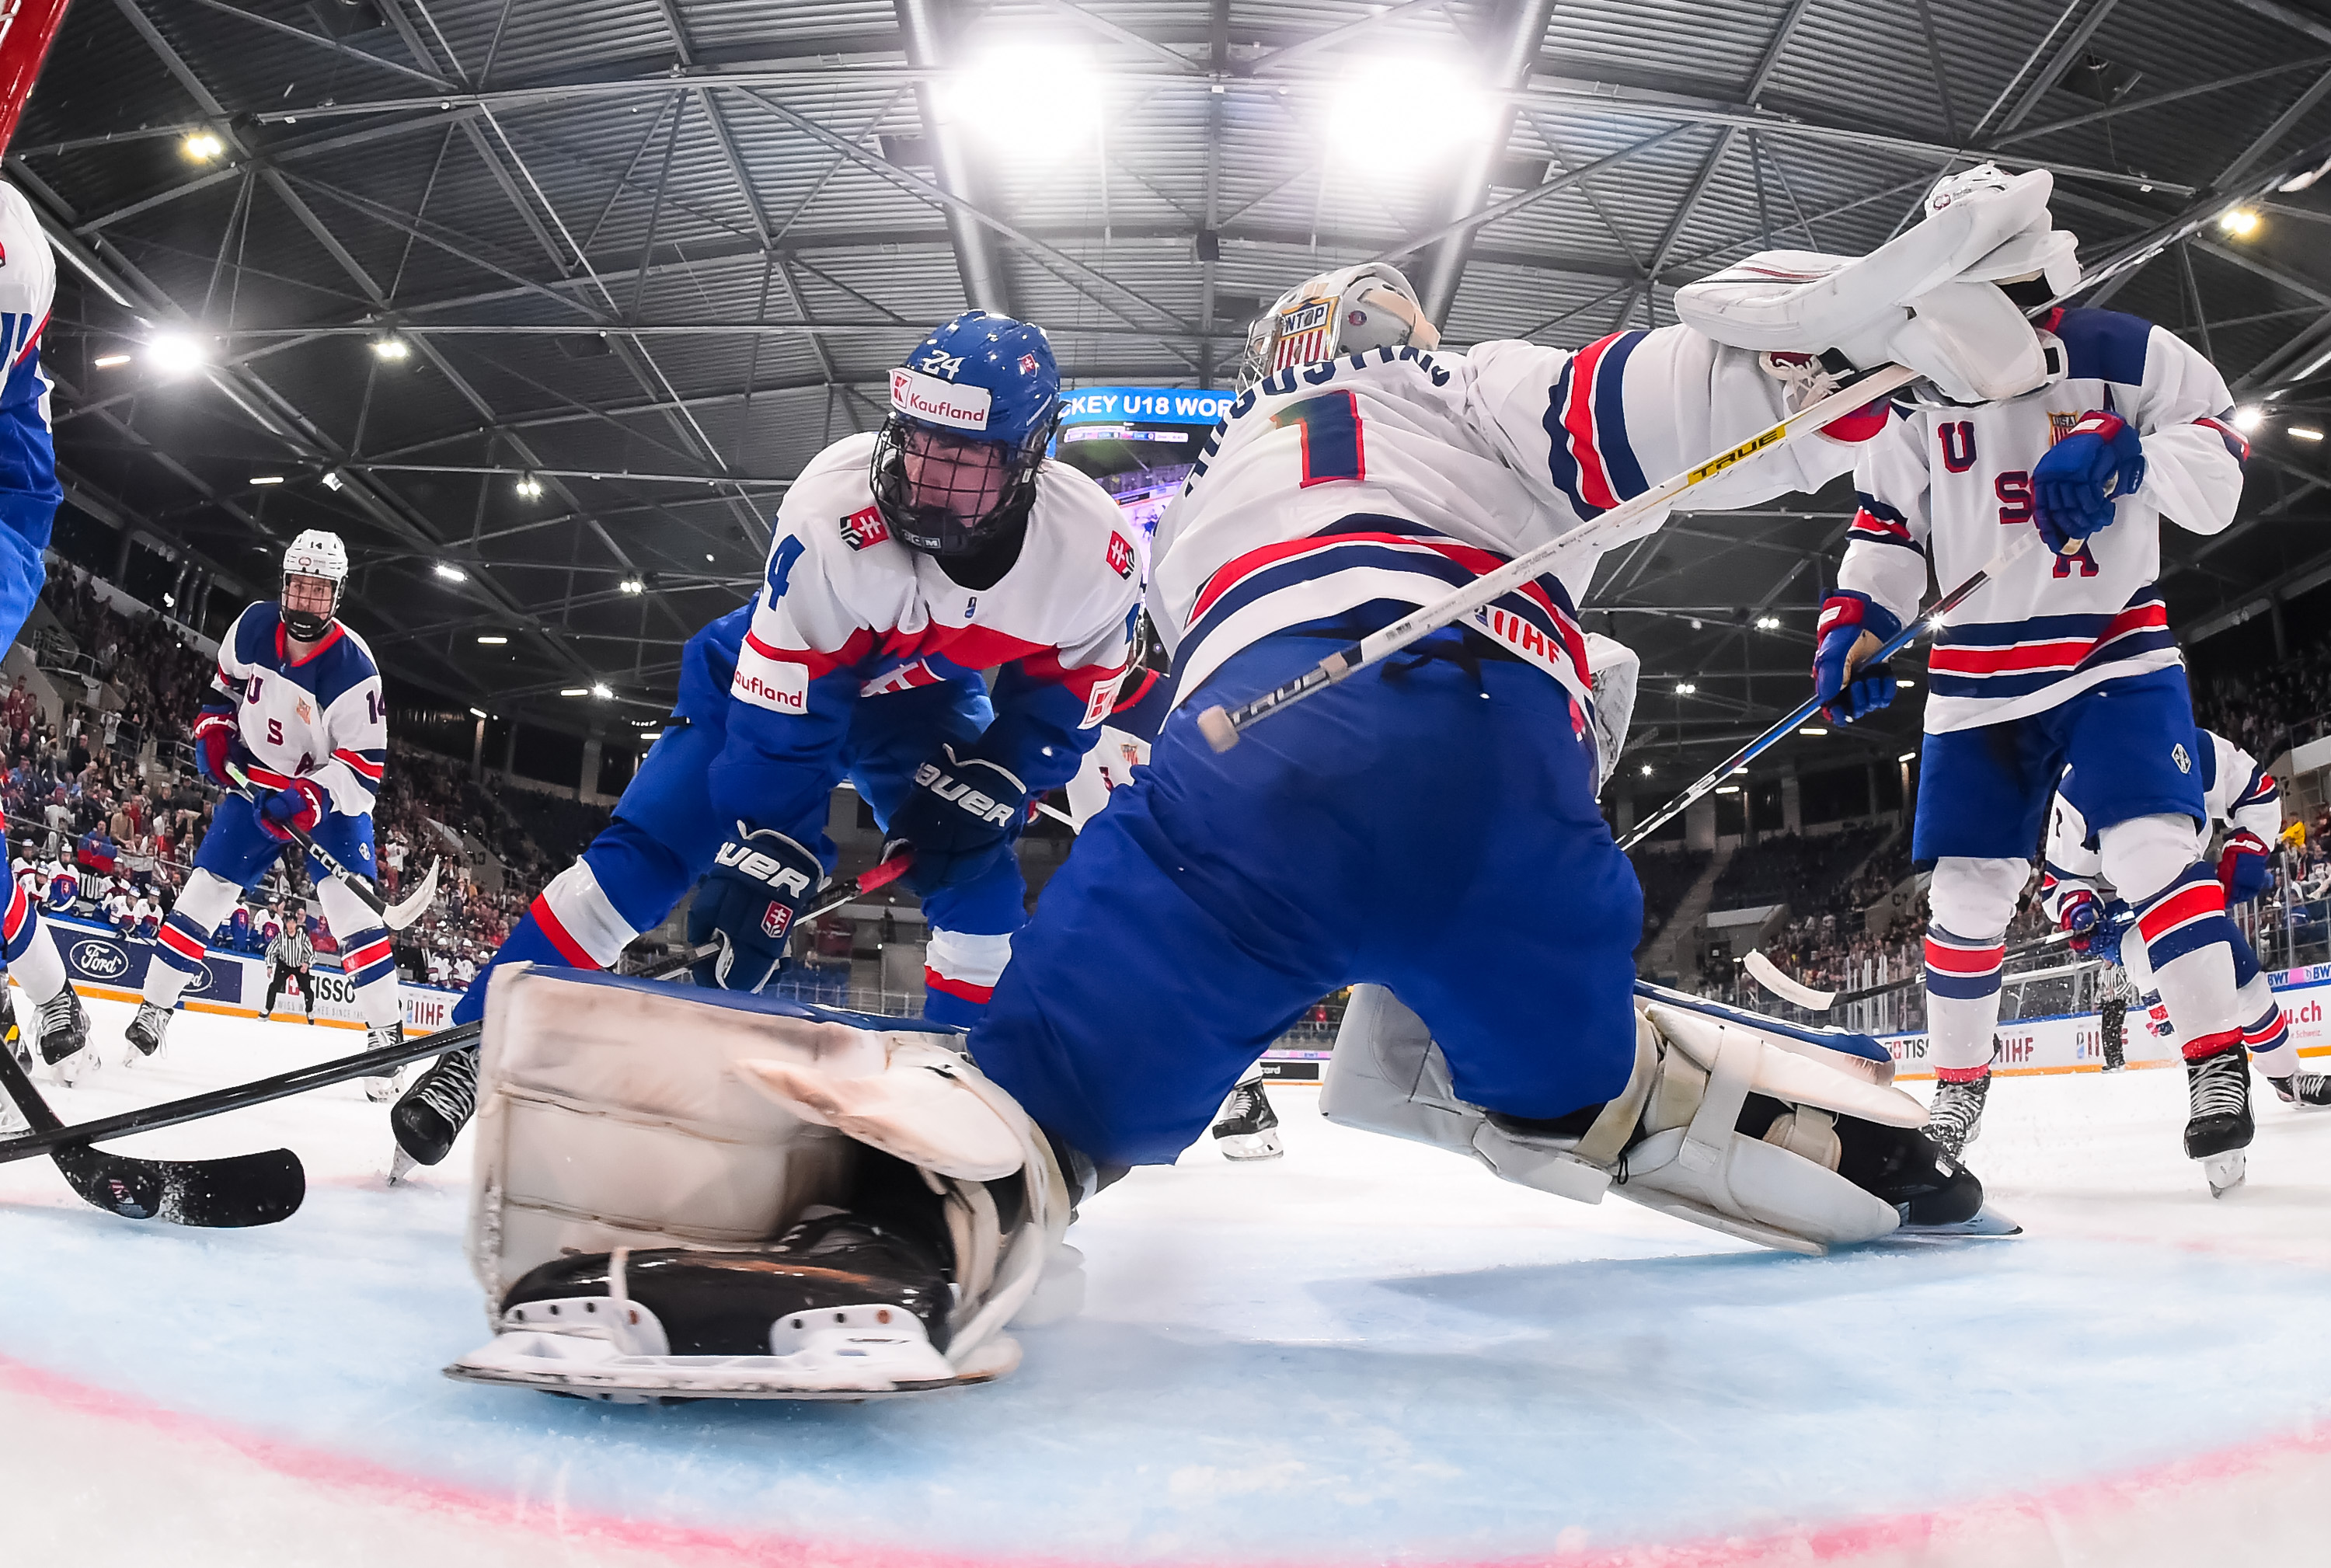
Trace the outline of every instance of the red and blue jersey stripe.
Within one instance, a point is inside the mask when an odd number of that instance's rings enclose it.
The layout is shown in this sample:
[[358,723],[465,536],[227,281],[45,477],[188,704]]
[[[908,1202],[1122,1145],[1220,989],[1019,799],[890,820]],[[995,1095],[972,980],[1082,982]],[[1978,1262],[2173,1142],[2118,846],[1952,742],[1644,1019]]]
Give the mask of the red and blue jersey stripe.
[[1903,512],[1866,492],[1856,492],[1857,510],[1848,528],[1848,544],[1869,543],[1905,548],[1923,557],[1926,553],[1924,546],[1914,537]]
[[1930,687],[1936,697],[2004,699],[2025,697],[2077,674],[2176,646],[2158,586],[2148,583],[2138,589],[2119,613],[2040,616],[2007,622],[1974,622],[1947,626],[1939,632],[1929,658]]
[[1623,398],[1625,363],[1647,334],[1639,330],[1613,334],[1585,347],[1566,361],[1551,392],[1543,423],[1550,441],[1549,476],[1582,519],[1591,519],[1650,489],[1628,436]]

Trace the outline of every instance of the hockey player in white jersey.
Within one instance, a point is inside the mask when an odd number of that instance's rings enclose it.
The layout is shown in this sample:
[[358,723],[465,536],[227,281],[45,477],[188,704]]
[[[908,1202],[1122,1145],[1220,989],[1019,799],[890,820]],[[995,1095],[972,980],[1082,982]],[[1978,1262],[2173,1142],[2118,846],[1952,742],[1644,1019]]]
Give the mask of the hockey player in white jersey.
[[[225,789],[183,889],[162,923],[144,981],[140,1008],[126,1031],[133,1063],[160,1051],[180,995],[203,969],[205,943],[291,841],[284,827],[298,828],[354,872],[375,877],[372,811],[387,760],[385,703],[377,666],[364,641],[337,618],[349,565],[339,537],[312,528],[297,537],[283,556],[281,599],[248,605],[221,640],[215,676],[193,727],[196,766],[205,778]],[[378,916],[311,856],[308,868],[374,1049],[402,1041],[402,1006],[389,933]],[[232,760],[261,792],[255,799],[239,793],[227,770]],[[366,1079],[370,1098],[390,1098],[394,1079]]]
[[[2193,754],[2200,771],[2210,822],[2225,830],[2215,870],[2228,908],[2255,900],[2272,885],[2270,849],[2281,828],[2279,788],[2271,775],[2236,744],[2206,729],[2197,730]],[[2071,799],[2069,769],[2052,808],[2040,891],[2043,910],[2082,947],[2093,935],[2106,931],[2121,903],[2105,871],[2096,836]],[[2250,944],[2237,931],[2231,943],[2244,1047],[2285,1104],[2306,1107],[2331,1105],[2331,1076],[2303,1072],[2285,1017]],[[2119,941],[2118,959],[2147,1003],[2158,1002],[2142,934],[2132,927]]]
[[[1961,1147],[1977,1130],[1988,1086],[2004,939],[2059,774],[2071,765],[2070,796],[2099,841],[2103,872],[2131,903],[2190,1069],[2189,1155],[2208,1162],[2241,1148],[2252,1136],[2230,922],[2214,868],[2202,858],[2206,810],[2193,747],[2194,724],[2181,660],[2157,584],[2162,519],[2209,535],[2232,522],[2246,451],[2224,382],[2205,358],[2174,335],[2118,311],[2055,309],[2042,325],[2062,378],[2014,399],[1978,407],[1916,406],[1869,443],[1855,464],[1858,505],[1834,594],[1822,606],[1814,674],[1833,721],[1847,723],[1893,699],[1892,673],[1863,660],[1917,613],[1930,576],[1947,586],[1969,577],[2019,528],[2036,527],[2048,547],[2027,554],[1971,597],[1934,640],[1912,855],[1933,870],[1927,953],[1930,1058],[1937,1068],[1936,1139]],[[1986,165],[1941,182],[1927,202],[1936,212],[2005,186],[2006,177]],[[2038,304],[2062,290],[2042,270],[2069,259],[2034,249],[2032,277],[2005,286]]]
[[[43,557],[62,490],[55,475],[49,380],[42,367],[43,336],[54,298],[54,255],[28,202],[12,185],[0,185],[0,647],[14,639],[33,608],[44,579]],[[98,1052],[90,1042],[88,1019],[40,914],[39,902],[20,877],[11,884],[0,915],[0,952],[9,974],[38,1009],[38,1054],[61,1082],[73,1082],[99,1064]],[[22,1125],[11,1101],[0,1096],[0,1132]]]
[[[1406,1073],[1356,1070],[1345,1119],[1463,1150],[1511,1179],[1590,1202],[1610,1190],[1735,1235],[1807,1253],[1975,1212],[1981,1183],[1936,1155],[1880,1048],[1809,1043],[1742,1015],[1631,1004],[1641,894],[1593,799],[1604,763],[1588,660],[1566,583],[1549,576],[1394,660],[1355,672],[1221,755],[1198,733],[1191,698],[1232,703],[1270,688],[1359,630],[1386,622],[1774,423],[1792,392],[1749,351],[1720,344],[1736,327],[1762,350],[1906,359],[1967,396],[2020,392],[2044,374],[2038,341],[2003,294],[1960,276],[2018,233],[2047,223],[2044,174],[1972,203],[1861,261],[1811,257],[1678,301],[1691,326],[1618,334],[1576,355],[1518,342],[1442,355],[1404,279],[1389,267],[1346,268],[1293,290],[1263,324],[1261,366],[1163,523],[1152,607],[1183,685],[1150,757],[1089,821],[1013,949],[965,1057],[872,1021],[756,1016],[750,1030],[598,977],[523,972],[490,993],[481,1191],[496,1195],[471,1230],[502,1332],[456,1373],[541,1386],[704,1389],[704,1354],[749,1355],[718,1376],[757,1393],[918,1388],[1001,1374],[1019,1355],[1000,1331],[1015,1313],[1074,1297],[1061,1236],[1073,1204],[1127,1164],[1170,1162],[1204,1129],[1226,1091],[1299,1012],[1355,980],[1386,984],[1431,1026]],[[661,1107],[707,1103],[676,1065],[631,1068],[644,1015],[686,1008],[707,1093],[775,1102],[795,1149],[823,1160],[836,1132],[890,1178],[838,1197],[803,1164],[731,1177]],[[1702,499],[1736,506],[1842,472],[1852,447],[1825,436],[1729,470]],[[786,1214],[728,1212],[730,1196],[799,1193],[793,1231],[741,1260],[670,1248],[670,1235],[775,1234]],[[640,1122],[661,1147],[608,1190],[590,1150]],[[645,1301],[652,1283],[674,1316],[636,1335],[597,1304]],[[612,1038],[604,1061],[571,1062],[568,1022]],[[548,1098],[576,1107],[566,1128],[505,1108]],[[712,1290],[733,1307],[718,1344],[699,1330]],[[623,1221],[535,1225],[528,1215],[613,1216]],[[1108,936],[1127,908],[1139,910],[1138,941]],[[755,665],[779,696],[803,683]]]

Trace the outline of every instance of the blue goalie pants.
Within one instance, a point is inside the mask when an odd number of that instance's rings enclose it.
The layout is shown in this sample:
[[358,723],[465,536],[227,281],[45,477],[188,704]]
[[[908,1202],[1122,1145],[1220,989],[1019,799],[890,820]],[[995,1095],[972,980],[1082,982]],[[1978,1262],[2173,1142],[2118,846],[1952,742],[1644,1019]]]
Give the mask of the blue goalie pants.
[[1220,755],[1195,731],[1196,710],[1244,701],[1293,677],[1341,643],[1296,631],[1276,634],[1236,654],[1164,725],[1151,759],[1087,826],[1024,931],[971,1043],[975,1060],[1051,1134],[1103,1165],[1170,1162],[1205,1130],[1227,1090],[1270,1042],[1322,997],[1359,981],[1385,984],[1429,1024],[1465,1100],[1519,1117],[1553,1117],[1611,1098],[1626,1085],[1634,1061],[1633,950],[1641,931],[1641,891],[1594,803],[1594,742],[1565,689],[1539,670],[1506,660],[1470,660],[1462,633],[1450,630],[1275,715]]
[[[493,969],[518,961],[585,968],[609,968],[633,938],[662,922],[701,877],[735,826],[713,809],[707,774],[726,744],[724,698],[690,706],[709,714],[670,727],[652,746],[618,803],[612,821],[573,866],[552,880],[454,1007],[454,1023],[480,1019]],[[993,717],[986,692],[975,683],[948,682],[860,700],[842,754],[832,765],[836,781],[846,773],[880,822],[886,823],[910,787],[913,771],[942,745],[979,736]],[[1006,854],[977,879],[935,892],[922,901],[932,935],[932,965],[926,967],[926,1018],[958,1027],[969,1026],[984,1009],[994,975],[947,974],[943,951],[994,947],[998,968],[1024,917],[1025,889],[1015,857]]]

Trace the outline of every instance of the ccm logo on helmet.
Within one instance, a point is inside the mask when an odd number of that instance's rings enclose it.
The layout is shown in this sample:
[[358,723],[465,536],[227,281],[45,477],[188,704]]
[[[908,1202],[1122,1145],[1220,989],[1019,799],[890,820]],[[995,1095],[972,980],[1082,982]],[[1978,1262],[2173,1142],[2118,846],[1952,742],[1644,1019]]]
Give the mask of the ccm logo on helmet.
[[950,777],[934,765],[927,763],[918,769],[914,781],[917,787],[927,789],[942,800],[956,805],[983,822],[1000,826],[1008,826],[1013,819],[1014,808]]
[[804,873],[763,852],[731,843],[724,844],[716,856],[716,862],[762,882],[782,895],[796,898],[810,891],[810,880]]

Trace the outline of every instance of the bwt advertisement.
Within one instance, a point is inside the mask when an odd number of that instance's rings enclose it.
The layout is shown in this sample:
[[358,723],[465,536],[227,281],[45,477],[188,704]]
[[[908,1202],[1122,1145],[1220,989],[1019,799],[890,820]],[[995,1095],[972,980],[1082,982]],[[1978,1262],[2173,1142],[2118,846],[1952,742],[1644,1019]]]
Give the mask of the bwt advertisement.
[[[112,929],[81,920],[45,917],[71,980],[82,993],[123,1001],[137,1001],[157,945],[145,938],[124,938]],[[270,965],[258,955],[206,949],[204,972],[186,986],[182,1000],[191,1009],[255,1018],[265,997]],[[350,984],[321,954],[309,972],[315,988],[317,1021],[360,1027]],[[417,1037],[447,1027],[457,993],[406,983],[400,986],[407,1033]],[[289,984],[276,1002],[279,1016],[305,1017],[304,1000]]]

